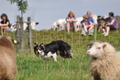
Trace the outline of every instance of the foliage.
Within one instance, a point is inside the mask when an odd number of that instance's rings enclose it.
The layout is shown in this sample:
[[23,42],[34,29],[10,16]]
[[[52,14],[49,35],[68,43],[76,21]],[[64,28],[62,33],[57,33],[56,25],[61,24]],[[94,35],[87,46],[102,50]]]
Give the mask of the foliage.
[[26,9],[27,11],[28,4],[27,0],[6,0],[11,2],[11,4],[16,3],[18,7],[18,10],[22,12],[23,13],[25,13]]

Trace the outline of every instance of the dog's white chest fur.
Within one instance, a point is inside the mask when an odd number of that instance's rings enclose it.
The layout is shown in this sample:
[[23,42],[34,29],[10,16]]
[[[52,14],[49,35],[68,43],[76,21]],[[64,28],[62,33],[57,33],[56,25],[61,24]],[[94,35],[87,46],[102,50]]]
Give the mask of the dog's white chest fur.
[[48,52],[45,56],[45,53],[39,50],[37,51],[39,52],[41,57],[45,59],[48,58],[53,57],[54,61],[57,61],[57,54],[56,53]]

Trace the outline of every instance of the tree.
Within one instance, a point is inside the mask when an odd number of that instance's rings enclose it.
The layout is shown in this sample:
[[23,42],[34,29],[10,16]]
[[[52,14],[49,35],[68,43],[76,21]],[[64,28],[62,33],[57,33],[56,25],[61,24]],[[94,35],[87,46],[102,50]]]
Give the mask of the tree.
[[[24,14],[27,9],[28,5],[28,4],[27,0],[6,0],[11,2],[11,4],[16,3],[19,11],[21,11],[20,25],[21,25],[20,38],[21,46],[21,50],[23,53],[24,49],[24,37],[23,24],[23,12]],[[16,30],[16,32],[17,32],[17,31]]]
[[27,0],[6,0],[11,2],[11,4],[16,3],[19,11],[21,11],[21,17],[23,17],[23,12],[24,14],[27,9],[28,5],[28,4]]

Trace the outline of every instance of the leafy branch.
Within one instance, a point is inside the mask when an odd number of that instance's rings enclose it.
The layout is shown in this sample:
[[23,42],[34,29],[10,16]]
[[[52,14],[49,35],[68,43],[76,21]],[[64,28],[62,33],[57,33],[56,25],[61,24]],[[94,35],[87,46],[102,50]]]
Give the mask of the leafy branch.
[[18,7],[18,10],[22,12],[22,13],[26,13],[25,12],[27,9],[28,5],[28,1],[26,0],[6,0],[11,2],[11,4],[16,3]]

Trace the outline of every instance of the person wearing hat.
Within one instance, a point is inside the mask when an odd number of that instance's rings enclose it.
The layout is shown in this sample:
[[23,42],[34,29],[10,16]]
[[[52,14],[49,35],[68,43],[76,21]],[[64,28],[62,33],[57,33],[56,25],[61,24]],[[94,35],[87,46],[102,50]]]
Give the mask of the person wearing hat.
[[87,34],[85,33],[89,33],[89,36],[92,36],[91,29],[92,31],[94,27],[92,23],[89,19],[89,16],[88,15],[84,15],[83,18],[83,20],[81,22],[83,29],[81,35],[84,36]]

